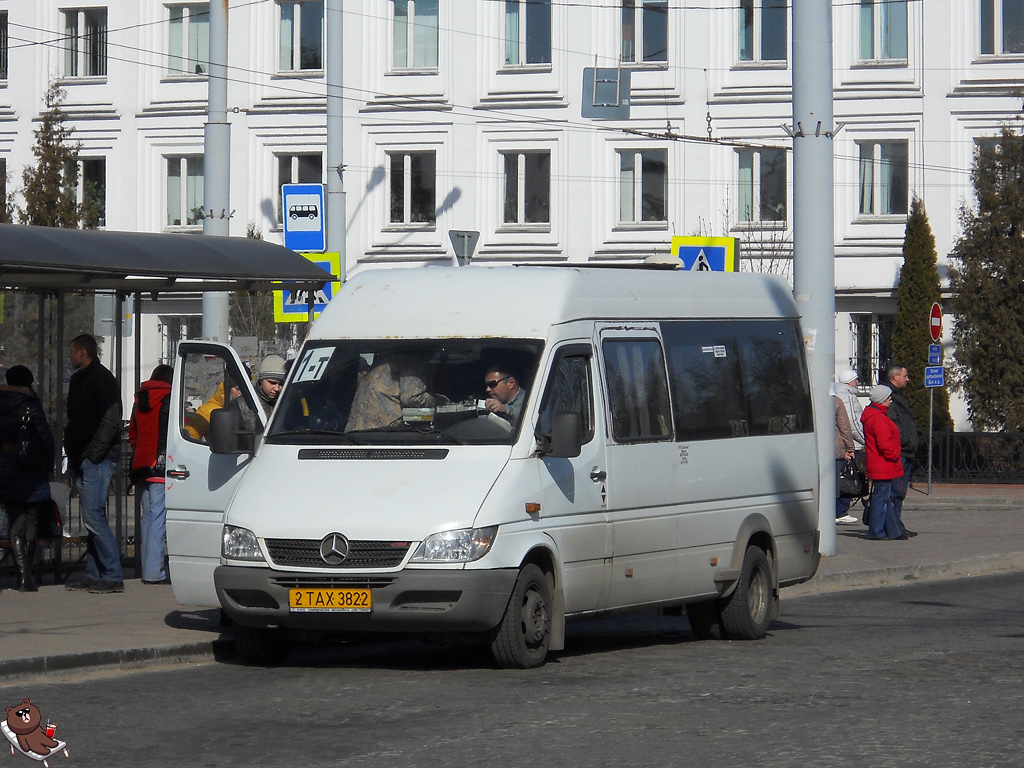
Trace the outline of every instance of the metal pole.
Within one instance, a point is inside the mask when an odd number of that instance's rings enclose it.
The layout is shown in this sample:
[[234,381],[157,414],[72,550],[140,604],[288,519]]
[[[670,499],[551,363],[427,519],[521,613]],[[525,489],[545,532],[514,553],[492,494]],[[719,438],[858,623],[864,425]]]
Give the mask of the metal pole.
[[[142,334],[141,321],[142,296],[137,290],[133,295],[134,335],[135,378],[133,392],[139,392],[142,378],[141,338]],[[134,525],[136,545],[134,549],[133,565],[135,574],[141,578],[142,573],[141,568],[141,497],[137,486],[134,496]],[[134,403],[127,409],[130,415]]]
[[932,470],[933,448],[933,427],[934,405],[934,388],[930,388],[929,434],[928,463],[928,494],[930,497],[932,490]]
[[347,231],[344,183],[344,136],[343,125],[344,103],[343,95],[344,49],[343,0],[325,0],[326,52],[325,70],[326,88],[327,187],[326,218],[326,251],[339,253],[339,281],[344,282],[346,278],[347,262],[346,243]]
[[[209,5],[209,17],[210,56],[208,82],[208,120],[204,129],[204,202],[203,235],[228,236],[230,210],[230,126],[227,120],[227,87],[228,15],[227,0],[213,0]],[[202,301],[203,313],[202,334],[204,338],[228,343],[229,294],[225,292],[204,292]]]
[[834,448],[834,409],[830,407],[829,384],[834,379],[835,355],[834,222],[833,186],[832,31],[830,0],[804,0],[793,4],[793,188],[794,288],[805,334],[818,440],[820,552],[824,555],[834,555],[836,546]]

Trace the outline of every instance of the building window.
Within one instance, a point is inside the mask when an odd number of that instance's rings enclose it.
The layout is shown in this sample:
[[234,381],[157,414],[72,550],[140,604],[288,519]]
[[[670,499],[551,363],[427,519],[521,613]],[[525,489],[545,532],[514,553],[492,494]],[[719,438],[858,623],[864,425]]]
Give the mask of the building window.
[[620,169],[619,202],[619,222],[667,222],[667,150],[619,150]]
[[[664,0],[622,0],[622,41],[621,60],[628,63],[641,62],[668,62],[668,3]],[[638,40],[642,47],[638,56]]]
[[906,0],[860,0],[860,59],[865,61],[893,59],[906,59],[908,48],[907,9]]
[[393,0],[394,11],[393,32],[393,65],[394,69],[436,68],[438,64],[438,0]]
[[167,157],[167,226],[201,225],[204,194],[203,157],[199,156]]
[[9,213],[7,205],[8,201],[7,196],[7,184],[8,180],[7,171],[7,163],[6,158],[0,157],[0,222],[7,222]]
[[739,170],[738,215],[740,222],[785,222],[787,218],[787,173],[786,150],[763,148],[738,150]]
[[408,153],[389,153],[390,210],[389,221],[393,224],[433,224],[436,220],[436,158],[434,152],[410,152]]
[[858,143],[859,157],[859,213],[865,215],[905,215],[908,211],[908,142],[864,142]]
[[208,74],[209,56],[209,3],[202,4],[169,6],[168,47],[168,71],[172,74],[192,74],[199,75]]
[[739,9],[739,60],[753,62],[783,61],[787,60],[787,0],[740,0]]
[[504,194],[503,221],[507,224],[521,224],[550,223],[550,151],[516,152],[503,153],[504,169]]
[[73,162],[75,167],[65,166],[65,178],[70,180],[72,176],[77,179],[75,200],[79,204],[82,216],[82,227],[87,228],[105,227],[106,223],[105,218],[105,158],[79,158]]
[[980,16],[981,38],[981,54],[1024,54],[1024,0],[981,0]]
[[505,0],[505,64],[512,66],[524,64],[551,64],[551,9],[550,0]]
[[280,50],[279,67],[281,71],[318,70],[323,69],[324,19],[324,3],[320,0],[314,2],[281,2],[280,7]]
[[0,14],[0,80],[8,80],[8,17],[6,11]]
[[319,184],[323,183],[323,158],[322,153],[314,153],[310,154],[297,154],[277,155],[277,223],[282,225],[284,208],[281,193],[281,185],[299,183]]
[[849,360],[851,368],[857,372],[861,387],[870,387],[872,382],[881,383],[885,380],[885,371],[892,359],[892,340],[895,323],[895,315],[883,314],[853,314],[851,318],[850,326],[853,355]]
[[64,11],[65,34],[64,39],[64,76],[69,77],[92,77],[107,76],[107,11],[104,7]]

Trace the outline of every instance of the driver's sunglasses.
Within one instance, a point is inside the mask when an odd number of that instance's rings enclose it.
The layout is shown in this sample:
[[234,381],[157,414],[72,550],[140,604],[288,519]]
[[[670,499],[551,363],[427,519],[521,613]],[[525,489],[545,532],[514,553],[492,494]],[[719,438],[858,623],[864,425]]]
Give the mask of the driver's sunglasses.
[[485,381],[485,388],[492,389],[496,388],[499,383],[503,381],[507,381],[510,377],[503,377],[498,379],[490,380]]

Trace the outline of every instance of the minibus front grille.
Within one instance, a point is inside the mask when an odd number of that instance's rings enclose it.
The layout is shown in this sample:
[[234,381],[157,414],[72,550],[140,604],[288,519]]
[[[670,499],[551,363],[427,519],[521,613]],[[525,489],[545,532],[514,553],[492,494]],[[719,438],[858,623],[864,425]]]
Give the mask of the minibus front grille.
[[267,550],[274,564],[287,567],[344,568],[387,568],[399,566],[404,559],[409,547],[409,542],[375,541],[349,540],[349,553],[347,558],[338,565],[328,565],[321,557],[320,552],[321,540],[266,539]]
[[321,577],[304,575],[293,577],[279,577],[273,579],[274,584],[285,589],[339,589],[350,588],[381,589],[389,586],[396,580],[392,577],[380,576],[367,577],[353,576],[325,576]]

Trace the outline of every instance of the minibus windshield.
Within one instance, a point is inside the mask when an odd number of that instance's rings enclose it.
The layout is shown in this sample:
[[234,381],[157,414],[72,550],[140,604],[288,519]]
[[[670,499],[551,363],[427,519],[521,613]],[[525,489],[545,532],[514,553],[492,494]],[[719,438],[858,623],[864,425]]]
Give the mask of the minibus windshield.
[[483,339],[441,339],[435,340],[310,342],[297,357],[266,435],[267,443],[355,445],[410,445],[511,444],[518,434],[543,345],[538,340]]

